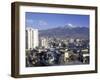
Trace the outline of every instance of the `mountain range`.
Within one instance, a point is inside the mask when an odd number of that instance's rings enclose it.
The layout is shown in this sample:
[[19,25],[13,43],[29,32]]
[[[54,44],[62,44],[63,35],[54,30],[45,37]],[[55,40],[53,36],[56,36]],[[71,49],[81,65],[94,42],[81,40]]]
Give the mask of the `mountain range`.
[[64,38],[76,38],[85,39],[89,39],[89,28],[87,27],[83,27],[77,26],[79,27],[74,27],[67,25],[66,25],[62,27],[58,27],[50,29],[43,30],[39,30],[39,36],[42,37],[51,37]]

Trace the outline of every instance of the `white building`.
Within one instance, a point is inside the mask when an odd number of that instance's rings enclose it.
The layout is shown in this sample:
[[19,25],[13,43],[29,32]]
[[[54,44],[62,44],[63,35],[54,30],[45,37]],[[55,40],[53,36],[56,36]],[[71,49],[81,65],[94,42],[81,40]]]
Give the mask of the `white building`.
[[27,27],[26,30],[26,49],[32,49],[38,46],[39,44],[38,31],[38,29],[34,29],[30,27]]
[[40,39],[41,45],[43,47],[48,48],[48,39],[43,37]]
[[72,38],[69,40],[69,43],[74,43],[75,40]]

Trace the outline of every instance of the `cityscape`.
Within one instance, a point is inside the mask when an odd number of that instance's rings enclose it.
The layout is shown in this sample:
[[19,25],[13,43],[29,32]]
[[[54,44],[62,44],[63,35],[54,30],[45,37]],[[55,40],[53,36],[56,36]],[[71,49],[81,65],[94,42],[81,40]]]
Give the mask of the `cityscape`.
[[[56,27],[45,27],[50,25],[48,25],[42,21],[41,23],[43,24],[39,25],[39,22],[37,23],[38,25],[34,24],[34,20],[33,22],[32,19],[35,20],[33,19],[38,20],[32,17],[34,16],[35,18],[36,16],[41,19],[43,17],[44,21],[45,19],[46,21],[45,16],[49,18],[49,16],[53,19],[55,15],[59,20],[61,20],[61,16],[64,16],[68,18],[73,16],[73,20],[78,15],[73,15],[53,14],[43,13],[39,14],[37,13],[33,13],[27,12],[26,15],[26,19],[30,19],[28,18],[31,17],[31,21],[27,20],[29,22],[26,22],[25,34],[26,46],[25,52],[26,56],[26,67],[31,67],[48,66],[52,66],[69,65],[76,65],[89,64],[90,60],[90,56],[89,49],[90,48],[89,43],[89,27],[80,27],[83,25],[80,25],[77,23],[79,26],[74,26],[71,24],[61,24],[60,26],[56,25]],[[89,26],[89,24],[85,24],[89,22],[87,18],[89,18],[89,16],[83,15],[79,15],[77,18],[79,17],[80,19],[80,21],[84,21],[85,19],[86,23],[84,22],[85,26]],[[86,18],[83,20],[82,20],[85,16]],[[44,28],[40,28],[43,26],[45,26]],[[52,24],[54,23],[51,20]],[[41,16],[42,14],[42,17],[38,17]],[[66,19],[64,18],[63,18],[64,20]],[[58,21],[54,22],[57,23],[57,22]],[[48,22],[50,22],[49,20]],[[82,22],[78,22],[80,23]]]

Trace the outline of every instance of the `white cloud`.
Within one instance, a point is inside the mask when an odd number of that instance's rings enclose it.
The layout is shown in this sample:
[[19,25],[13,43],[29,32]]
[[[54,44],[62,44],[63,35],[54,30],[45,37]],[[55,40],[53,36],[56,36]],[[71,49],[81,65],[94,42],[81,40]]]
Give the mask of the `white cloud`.
[[32,19],[26,19],[26,26],[34,26],[32,25],[36,22]]
[[27,19],[26,22],[29,23],[33,23],[34,22],[33,19]]
[[43,20],[39,20],[38,23],[38,25],[48,25],[48,23],[47,22]]
[[45,28],[43,27],[48,25],[48,23],[46,21],[42,20],[37,20],[31,19],[27,19],[26,22],[26,26],[36,27],[40,27],[40,25],[42,29],[42,27]]

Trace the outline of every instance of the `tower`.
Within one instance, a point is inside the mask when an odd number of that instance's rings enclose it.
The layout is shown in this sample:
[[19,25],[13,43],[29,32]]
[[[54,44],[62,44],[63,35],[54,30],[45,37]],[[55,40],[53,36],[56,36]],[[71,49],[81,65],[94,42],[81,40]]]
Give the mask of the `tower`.
[[32,49],[38,46],[39,45],[38,34],[38,29],[34,29],[31,27],[27,27],[26,30],[26,49]]

